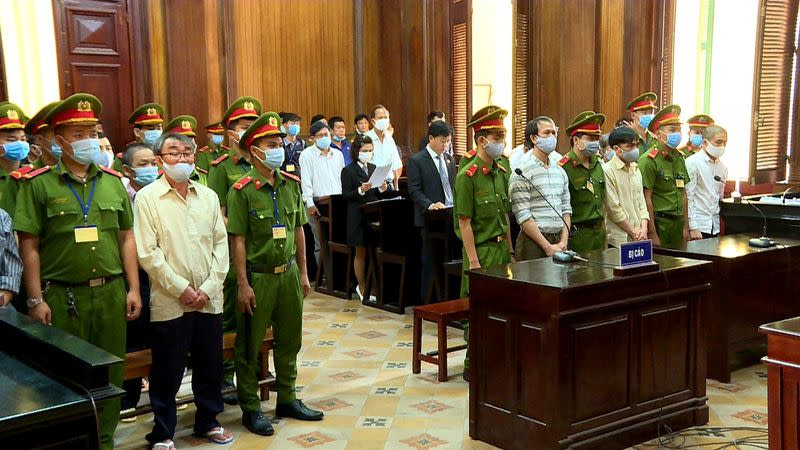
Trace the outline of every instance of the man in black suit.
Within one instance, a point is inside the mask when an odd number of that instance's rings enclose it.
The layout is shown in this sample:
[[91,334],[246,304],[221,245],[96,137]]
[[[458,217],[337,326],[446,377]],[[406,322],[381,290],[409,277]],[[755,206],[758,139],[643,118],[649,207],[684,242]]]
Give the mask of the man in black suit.
[[436,258],[428,244],[424,215],[429,211],[450,208],[453,204],[456,169],[453,157],[445,151],[451,140],[451,127],[446,121],[431,121],[428,131],[428,143],[423,151],[414,154],[409,158],[407,173],[409,194],[414,204],[415,225],[420,229],[422,235],[421,282],[421,299],[426,302],[431,301],[434,260],[441,262],[441,258]]

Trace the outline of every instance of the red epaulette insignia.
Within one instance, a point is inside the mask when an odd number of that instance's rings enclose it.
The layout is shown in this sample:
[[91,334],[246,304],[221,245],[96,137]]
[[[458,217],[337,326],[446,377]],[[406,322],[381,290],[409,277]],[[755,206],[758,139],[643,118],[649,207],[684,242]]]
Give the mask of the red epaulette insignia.
[[230,147],[229,147],[225,145],[221,145],[220,147],[224,150],[228,151],[229,149],[230,151]]
[[204,174],[208,174],[208,171],[202,168],[196,167],[195,169],[199,172]]
[[648,157],[652,159],[653,159],[658,155],[659,151],[660,150],[656,147],[655,147],[649,152],[648,153]]
[[199,153],[204,153],[208,150],[208,146],[203,146],[196,151]]
[[557,164],[561,167],[562,167],[571,159],[567,156],[566,156],[559,160]]
[[120,159],[122,159],[124,155],[123,152],[120,152],[115,155],[115,156]]
[[477,164],[473,164],[470,168],[465,171],[466,175],[470,177],[472,177],[478,169],[478,165]]
[[488,174],[490,171],[490,170],[487,166],[483,166],[481,170],[484,175]]
[[290,173],[283,170],[280,171],[280,172],[282,176],[292,179],[298,182],[302,181],[301,180],[300,177]]
[[470,158],[474,157],[476,154],[476,148],[475,150],[474,148],[467,152],[466,151],[466,156]]
[[163,176],[164,172],[164,170],[163,169],[159,169],[157,173],[159,177],[160,176]]
[[99,166],[100,170],[120,178],[123,178],[123,174],[113,169],[103,166]]
[[23,166],[16,170],[12,172],[11,172],[10,176],[15,179],[18,180],[22,178],[25,175],[33,170],[34,166],[29,164],[24,166]]
[[238,181],[233,185],[233,189],[240,190],[250,182],[253,178],[251,176],[246,176]]
[[230,156],[228,153],[222,155],[212,162],[211,163],[212,166],[215,166],[219,164],[223,161]]
[[48,166],[45,166],[40,168],[25,174],[24,173],[24,178],[26,179],[30,179],[43,173],[47,172],[52,167]]

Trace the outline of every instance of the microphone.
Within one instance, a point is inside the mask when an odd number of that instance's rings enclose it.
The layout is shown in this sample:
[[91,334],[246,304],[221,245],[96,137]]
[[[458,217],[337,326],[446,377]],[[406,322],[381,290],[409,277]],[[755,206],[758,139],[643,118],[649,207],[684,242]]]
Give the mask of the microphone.
[[[776,245],[774,241],[767,237],[767,220],[765,215],[762,210],[755,205],[751,200],[746,202],[755,209],[762,217],[763,221],[762,236],[757,238],[751,238],[748,242],[751,247],[762,248],[768,248],[772,247]],[[723,183],[721,177],[715,174],[714,180],[718,182]]]
[[[564,224],[570,234],[572,234],[572,228],[564,219],[562,214],[551,204],[547,198],[530,179],[525,176],[520,168],[516,168],[514,172],[530,184],[540,195],[561,220]],[[554,261],[566,263],[567,262],[571,262],[576,260],[587,261],[586,259],[581,257],[575,252],[571,250],[564,251],[559,251],[554,253],[552,257]]]
[[793,186],[791,186],[784,191],[781,198],[781,202],[784,206],[785,204],[786,195],[791,191],[797,187],[797,185]]

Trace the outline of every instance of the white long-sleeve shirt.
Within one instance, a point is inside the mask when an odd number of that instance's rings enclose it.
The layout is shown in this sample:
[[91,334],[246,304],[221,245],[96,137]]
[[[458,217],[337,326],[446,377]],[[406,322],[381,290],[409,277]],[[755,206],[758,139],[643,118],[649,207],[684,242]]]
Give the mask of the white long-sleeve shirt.
[[[690,181],[686,186],[686,192],[688,204],[688,211],[689,229],[709,234],[716,234],[720,232],[719,203],[724,196],[724,183],[727,179],[728,170],[724,163],[719,160],[712,160],[705,151],[700,151],[687,158],[685,162]],[[719,176],[723,182],[715,181],[714,176]]]
[[315,145],[311,145],[302,151],[299,162],[302,173],[301,183],[302,195],[306,208],[314,205],[313,199],[319,197],[342,194],[341,179],[341,172],[344,167],[344,159],[342,153],[332,148],[328,149],[327,156]]

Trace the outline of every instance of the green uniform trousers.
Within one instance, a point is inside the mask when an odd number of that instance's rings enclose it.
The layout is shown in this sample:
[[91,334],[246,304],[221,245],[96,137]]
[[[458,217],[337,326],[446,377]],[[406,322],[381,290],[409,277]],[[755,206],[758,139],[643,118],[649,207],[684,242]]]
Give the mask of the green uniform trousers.
[[593,223],[585,224],[575,224],[576,230],[570,240],[569,249],[573,250],[579,253],[595,250],[602,250],[606,248],[605,244],[606,232],[604,222],[602,219]]
[[[500,264],[506,264],[510,262],[509,244],[505,240],[502,242],[488,242],[476,246],[476,251],[480,264],[482,268]],[[469,280],[466,271],[469,270],[469,258],[465,250],[462,250],[462,259],[463,257],[460,298],[464,298],[469,296]],[[469,321],[463,321],[464,333],[464,337],[465,341],[469,342]],[[465,371],[469,369],[469,351],[468,349],[464,362]]]
[[[237,331],[236,320],[236,311],[238,307],[238,289],[237,278],[235,269],[231,263],[230,269],[223,283],[223,333],[231,333]],[[223,361],[223,379],[225,383],[233,383],[234,373],[234,359],[230,358]]]
[[661,246],[676,248],[681,246],[684,242],[683,229],[684,231],[684,217],[681,215],[669,215],[656,213],[655,218],[655,222],[657,234],[661,242]]
[[[123,359],[125,355],[126,323],[126,290],[124,280],[120,277],[99,287],[73,287],[69,288],[60,285],[50,284],[44,297],[50,308],[53,326],[88,342]],[[101,449],[112,449],[114,445],[113,437],[119,418],[121,399],[117,398],[106,403],[99,415]],[[109,380],[112,385],[122,386],[124,374],[124,365],[120,363],[109,368]],[[69,292],[73,297],[77,316],[69,312]]]
[[240,406],[243,412],[254,412],[260,410],[260,400],[258,395],[259,349],[267,328],[272,327],[274,342],[274,361],[277,391],[277,403],[281,404],[292,403],[295,399],[295,384],[297,373],[297,356],[302,344],[302,327],[303,297],[300,283],[298,266],[295,264],[282,274],[271,274],[253,273],[251,283],[256,299],[256,307],[251,317],[236,307],[237,331],[235,350],[237,383]]

